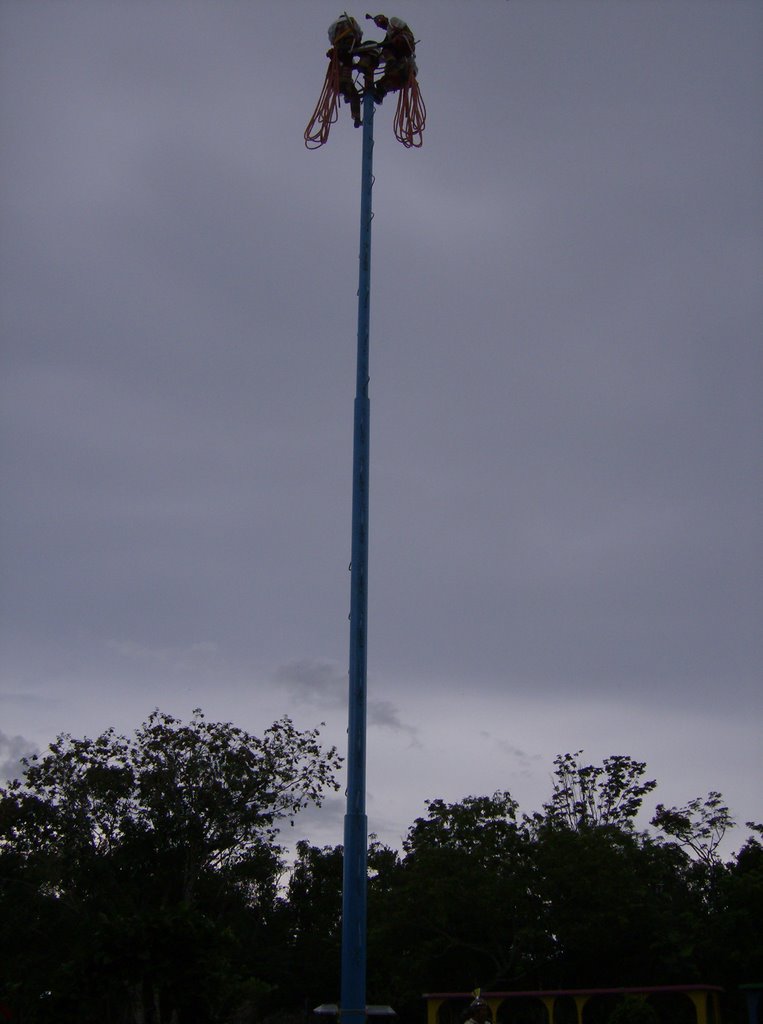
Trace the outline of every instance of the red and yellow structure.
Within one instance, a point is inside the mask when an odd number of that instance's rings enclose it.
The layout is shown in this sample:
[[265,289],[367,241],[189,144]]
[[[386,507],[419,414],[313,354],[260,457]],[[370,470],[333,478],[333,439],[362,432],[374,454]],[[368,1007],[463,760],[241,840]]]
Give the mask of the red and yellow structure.
[[[652,1004],[661,1018],[680,1019],[688,1024],[719,1024],[720,1018],[719,998],[723,990],[719,986],[705,985],[672,985],[617,988],[572,989],[511,992],[480,992],[480,998],[489,1005],[494,1024],[524,1024],[531,1020],[536,1024],[594,1024],[609,1014],[602,1011],[628,996],[643,998]],[[460,1024],[462,1014],[473,998],[473,993],[446,993],[425,993],[427,1009],[427,1024]],[[661,1009],[670,1011],[661,1014]]]

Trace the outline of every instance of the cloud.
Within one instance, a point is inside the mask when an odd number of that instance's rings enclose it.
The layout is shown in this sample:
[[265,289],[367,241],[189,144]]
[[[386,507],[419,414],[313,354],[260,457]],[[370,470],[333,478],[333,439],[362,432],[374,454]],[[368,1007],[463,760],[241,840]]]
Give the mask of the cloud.
[[218,660],[218,645],[210,641],[200,641],[181,646],[153,646],[129,640],[112,639],[105,640],[105,647],[116,654],[118,658],[168,670],[174,674],[180,674],[215,664]]
[[0,704],[22,707],[34,711],[49,703],[49,697],[30,693],[12,692],[0,694]]
[[8,736],[0,730],[0,780],[10,781],[21,776],[23,769],[21,758],[37,752],[36,746],[29,740],[20,735]]
[[534,770],[536,770],[539,762],[543,760],[542,755],[535,753],[529,753],[503,738],[494,735],[485,729],[479,733],[485,740],[495,745],[502,756],[509,759],[508,765],[513,763],[515,767],[509,770],[514,771],[523,778],[531,778]]
[[[513,787],[529,808],[546,798],[551,756],[599,738],[637,756],[656,728],[629,713],[633,704],[672,726],[659,775],[680,780],[675,803],[713,785],[747,805],[761,759],[746,730],[760,708],[760,524],[760,135],[758,125],[760,10],[752,5],[592,5],[573,0],[550,21],[542,4],[480,5],[484,60],[468,65],[453,59],[474,19],[470,5],[422,5],[414,20],[429,121],[423,150],[408,154],[393,141],[388,104],[377,112],[373,230],[369,773],[377,829],[393,836],[422,809],[421,799]],[[73,0],[68,5],[6,5],[2,43],[6,158],[0,279],[4,317],[2,632],[5,729],[45,745],[58,731],[130,730],[157,704],[185,716],[194,706],[257,731],[288,707],[322,717],[341,750],[346,726],[351,459],[360,138],[344,115],[323,151],[307,155],[301,137],[325,72],[325,30],[337,13],[326,0],[303,5],[309,16],[295,20],[289,5],[181,5],[100,5]],[[702,710],[694,760],[679,749],[687,707]],[[290,38],[295,70],[273,90],[280,55],[271,40]]]
[[296,659],[276,669],[275,680],[297,701],[328,709],[333,709],[343,706],[346,702],[346,674],[342,676],[336,663],[317,659]]
[[389,729],[395,732],[404,734],[408,736],[412,745],[420,746],[419,731],[417,727],[405,723],[401,720],[399,708],[389,700],[369,699],[368,704],[368,725]]
[[[327,710],[344,709],[347,705],[347,672],[334,662],[317,659],[298,659],[279,667],[275,673],[276,682],[287,690],[291,697],[298,702],[312,705]],[[418,743],[418,729],[403,722],[398,708],[392,701],[370,697],[367,701],[367,720],[369,727],[385,728],[409,736],[411,743]]]

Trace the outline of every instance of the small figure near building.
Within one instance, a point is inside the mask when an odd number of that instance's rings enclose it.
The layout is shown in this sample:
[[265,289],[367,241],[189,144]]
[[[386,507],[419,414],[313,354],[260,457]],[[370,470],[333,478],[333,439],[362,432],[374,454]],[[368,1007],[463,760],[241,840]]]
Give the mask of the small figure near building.
[[490,1009],[488,1003],[477,995],[464,1014],[465,1020],[465,1024],[490,1024],[491,1018]]

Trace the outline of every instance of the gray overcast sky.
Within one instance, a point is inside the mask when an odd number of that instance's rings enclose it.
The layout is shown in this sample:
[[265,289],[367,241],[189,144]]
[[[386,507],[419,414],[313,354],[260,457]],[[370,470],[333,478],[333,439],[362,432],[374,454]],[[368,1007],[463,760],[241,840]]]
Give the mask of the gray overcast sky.
[[[369,667],[369,828],[396,844],[429,797],[458,798],[509,787],[529,812],[547,797],[554,753],[583,748],[591,760],[622,752],[644,760],[661,783],[653,798],[675,804],[720,788],[739,819],[761,818],[761,356],[763,241],[763,6],[750,0],[417,0],[398,10],[419,38],[420,86],[429,111],[423,150],[407,152],[392,136],[393,97],[376,114],[371,371],[372,429]],[[59,732],[132,731],[156,705],[185,719],[194,706],[258,733],[285,711],[345,749],[352,410],[354,393],[360,141],[345,107],[324,149],[307,153],[301,137],[324,81],[327,27],[341,9],[323,0],[2,1],[0,12],[2,443],[0,760],[9,772],[22,751],[43,747]],[[316,842],[341,842],[339,797],[302,825]]]

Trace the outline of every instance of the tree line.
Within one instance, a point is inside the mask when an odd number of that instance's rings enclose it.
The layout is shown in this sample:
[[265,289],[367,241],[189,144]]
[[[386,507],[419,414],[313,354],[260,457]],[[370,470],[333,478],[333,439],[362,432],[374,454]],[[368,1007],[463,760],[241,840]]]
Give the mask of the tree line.
[[[321,743],[319,729],[300,730],[285,716],[257,737],[229,723],[209,722],[199,709],[187,724],[157,709],[130,739],[108,730],[95,739],[59,736],[46,753],[23,760],[23,777],[0,790],[0,1015],[18,1024],[239,1024],[300,1022],[313,1005],[337,1000],[340,960],[342,848],[299,842],[289,863],[279,830],[337,786],[340,755]],[[404,1022],[423,1021],[422,993],[429,991],[520,990],[702,983],[722,985],[729,993],[763,975],[763,826],[748,821],[750,835],[731,859],[721,857],[720,842],[735,823],[719,792],[692,799],[683,808],[658,805],[648,829],[635,826],[644,799],[656,786],[643,763],[621,754],[588,766],[579,751],[556,757],[550,797],[538,812],[522,813],[508,790],[449,803],[433,798],[410,827],[399,852],[371,838],[369,849],[368,916],[368,1001],[393,1005]]]

